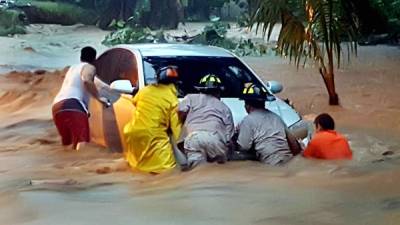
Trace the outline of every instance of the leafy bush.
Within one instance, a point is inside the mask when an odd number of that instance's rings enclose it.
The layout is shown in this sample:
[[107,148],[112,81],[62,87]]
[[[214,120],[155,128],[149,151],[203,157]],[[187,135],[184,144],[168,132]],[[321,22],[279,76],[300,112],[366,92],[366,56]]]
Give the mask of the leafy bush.
[[400,0],[371,0],[373,6],[379,9],[384,15],[388,17],[389,21],[392,20],[399,20],[400,18]]
[[244,40],[242,39],[238,42],[232,39],[227,38],[226,35],[227,32],[230,27],[229,24],[223,23],[219,21],[216,21],[211,24],[205,27],[202,33],[192,40],[190,43],[208,45],[220,47],[230,50],[239,56],[259,56],[263,55],[267,53],[267,46],[259,44],[254,43],[249,39]]
[[[181,42],[193,44],[201,44],[221,47],[232,51],[239,56],[260,56],[266,54],[268,49],[267,46],[255,43],[250,40],[240,40],[239,42],[232,39],[227,38],[226,35],[230,27],[229,24],[221,22],[217,20],[203,29],[202,33],[194,37],[188,38],[188,41],[176,40],[174,42]],[[167,41],[164,37],[164,33],[162,30],[156,31],[152,31],[148,28],[141,28],[134,23],[119,21],[113,21],[111,24],[116,30],[106,36],[102,43],[107,46],[111,46],[121,44],[150,43],[166,43]]]
[[206,26],[201,34],[195,37],[190,43],[196,44],[200,44],[216,46],[222,47],[227,49],[231,49],[235,48],[236,44],[231,40],[226,38],[225,36],[227,32],[230,27],[229,24],[218,22],[220,21],[215,21],[210,25]]
[[250,17],[247,13],[243,13],[245,14],[240,15],[237,20],[237,24],[241,27],[249,27],[250,25]]
[[31,1],[29,5],[21,6],[22,10],[26,13],[28,20],[32,23],[54,23],[64,25],[72,25],[77,23],[90,24],[94,24],[97,19],[95,12],[91,10],[84,9],[80,7],[73,4],[57,2],[45,1]]
[[4,36],[17,34],[21,34],[25,33],[25,29],[23,25],[23,21],[21,19],[22,15],[21,12],[20,12],[13,10],[0,10],[0,36]]
[[240,40],[240,41],[233,50],[234,53],[239,56],[260,56],[264,55],[268,53],[268,46],[260,44],[257,44],[253,42],[249,39],[245,40]]
[[118,29],[105,36],[107,37],[101,43],[107,46],[111,46],[119,44],[124,44],[147,43],[165,43],[164,34],[162,30],[154,32],[147,28],[143,28],[136,26],[130,26],[126,23],[124,21],[120,21],[116,22],[115,21],[110,24]]
[[220,22],[218,16],[217,18],[216,16],[215,21],[212,22],[212,24],[205,27],[204,30],[206,32],[210,31],[215,30],[220,37],[224,37],[229,29],[230,29],[230,25],[227,23]]
[[389,25],[393,32],[400,33],[400,0],[393,0],[388,4],[387,9],[386,11],[386,9],[383,11],[387,12],[387,14]]
[[361,17],[361,22],[365,22],[362,19],[364,19],[367,27],[371,29],[372,27],[372,33],[376,34],[385,33],[400,33],[400,0],[369,0],[370,5],[374,13],[366,12],[364,16],[366,18],[362,18]]

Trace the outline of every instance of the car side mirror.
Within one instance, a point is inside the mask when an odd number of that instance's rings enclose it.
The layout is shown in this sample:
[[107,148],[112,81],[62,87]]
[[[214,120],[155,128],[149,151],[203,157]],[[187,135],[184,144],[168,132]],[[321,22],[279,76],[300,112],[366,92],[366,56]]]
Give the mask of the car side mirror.
[[113,82],[112,82],[110,86],[111,89],[121,93],[128,94],[132,94],[135,90],[137,88],[132,86],[130,81],[128,80],[117,80]]
[[272,94],[276,94],[280,93],[283,89],[283,85],[279,82],[277,81],[268,81],[267,83],[267,87]]

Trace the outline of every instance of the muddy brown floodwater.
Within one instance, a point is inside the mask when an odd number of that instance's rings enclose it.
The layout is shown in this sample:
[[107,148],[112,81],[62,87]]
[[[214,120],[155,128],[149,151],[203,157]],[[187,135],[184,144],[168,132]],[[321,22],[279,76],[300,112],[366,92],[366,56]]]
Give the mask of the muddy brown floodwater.
[[[62,225],[113,224],[211,224],[324,225],[400,225],[400,52],[398,47],[376,46],[359,48],[359,57],[352,60],[351,64],[345,63],[337,73],[337,89],[341,99],[341,107],[327,106],[327,96],[321,79],[315,68],[297,69],[279,57],[244,58],[264,80],[277,80],[282,82],[285,88],[280,97],[291,99],[298,110],[306,119],[311,119],[318,113],[329,112],[336,118],[338,130],[349,138],[354,154],[353,161],[329,162],[296,158],[284,167],[271,167],[252,162],[236,162],[223,165],[205,165],[185,174],[176,170],[161,175],[153,176],[130,171],[119,155],[93,145],[83,151],[64,151],[60,146],[57,133],[51,121],[50,104],[62,81],[63,70],[38,75],[30,72],[16,72],[0,75],[0,224],[23,224],[29,225],[56,224]],[[23,38],[29,44],[29,35],[18,38],[3,38],[1,44],[9,46]],[[75,43],[83,28],[79,28],[67,36]],[[90,37],[100,39],[101,31],[94,31],[90,28]],[[22,60],[27,52],[16,49],[15,54],[21,54]],[[51,49],[60,47],[56,43]],[[23,61],[17,65],[27,65]],[[69,50],[76,53],[70,45]],[[84,40],[85,45],[91,40]]]

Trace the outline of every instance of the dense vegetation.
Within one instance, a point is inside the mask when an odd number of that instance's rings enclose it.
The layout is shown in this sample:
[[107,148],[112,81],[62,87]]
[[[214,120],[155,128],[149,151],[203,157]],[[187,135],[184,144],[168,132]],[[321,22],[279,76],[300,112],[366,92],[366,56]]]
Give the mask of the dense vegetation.
[[182,36],[174,37],[167,34],[162,30],[153,31],[148,28],[144,28],[137,25],[130,25],[131,21],[127,23],[120,21],[113,24],[117,29],[106,36],[103,42],[104,45],[109,46],[120,44],[149,43],[176,43],[174,42],[193,44],[199,44],[217,46],[230,50],[240,56],[246,56],[250,55],[255,56],[260,56],[267,53],[268,47],[262,43],[255,43],[249,39],[244,40],[242,39],[239,40],[227,38],[226,35],[230,25],[216,20],[209,25],[205,26],[201,33],[193,36]]
[[[290,59],[298,66],[307,59],[312,59],[317,63],[319,71],[323,80],[329,95],[329,104],[334,105],[339,105],[339,98],[335,86],[335,65],[339,67],[342,59],[343,50],[343,46],[347,44],[347,51],[348,55],[356,52],[358,43],[365,44],[388,43],[388,42],[399,43],[398,29],[399,25],[398,0],[376,0],[372,1],[358,0],[259,0],[257,10],[251,13],[250,25],[256,24],[258,28],[262,29],[264,35],[269,37],[275,24],[280,23],[282,27],[279,34],[277,45],[277,53]],[[391,32],[392,34],[376,36],[372,36],[383,32]]]
[[[96,20],[96,12],[91,9],[81,7],[77,5],[66,2],[40,1],[34,0],[36,1],[19,1],[19,5],[18,8],[22,10],[25,14],[27,16],[27,20],[31,23],[49,23],[65,25],[71,25],[79,23],[86,24],[95,24]],[[29,5],[24,4],[29,2]]]
[[25,33],[25,32],[23,25],[23,16],[20,12],[13,10],[0,10],[0,36],[19,34]]
[[[399,44],[400,38],[400,0],[34,0],[16,0],[16,3],[9,6],[0,5],[0,35],[10,35],[24,32],[23,23],[55,23],[65,25],[79,23],[96,25],[103,29],[114,30],[104,40],[104,45],[113,45],[122,43],[175,42],[196,43],[219,46],[229,49],[242,56],[247,55],[261,55],[266,53],[268,49],[261,43],[254,43],[250,40],[240,40],[228,39],[226,35],[229,24],[220,21],[226,19],[237,22],[240,26],[252,28],[254,24],[260,28],[264,35],[269,37],[275,24],[282,24],[276,48],[276,53],[289,58],[298,66],[307,59],[315,60],[319,66],[319,70],[328,91],[330,104],[339,104],[339,99],[335,89],[334,74],[335,65],[339,66],[342,59],[343,45],[348,45],[349,52],[355,52],[358,44],[377,44],[382,43]],[[193,36],[174,37],[169,41],[162,29],[169,29],[176,28],[180,22],[195,21],[209,21],[213,21],[200,34]],[[227,17],[226,12],[233,5],[239,9],[233,16],[229,10]]]
[[[32,1],[28,0],[15,0],[18,9],[23,9],[30,23],[48,23],[71,24],[77,23],[90,24],[97,24],[100,28],[109,29],[109,25],[115,20],[127,21],[128,19],[133,17],[141,27],[148,27],[152,29],[167,28],[175,28],[179,22],[186,21],[208,21],[211,15],[222,17],[222,7],[231,1],[227,0],[36,0]],[[372,34],[400,32],[400,0],[350,0],[360,20],[360,31],[365,36]],[[243,25],[248,25],[250,15],[254,13],[259,7],[259,4],[266,1],[260,0],[231,0],[243,9],[244,15],[236,14],[237,20]],[[288,4],[297,16],[304,12],[303,11],[298,1],[294,0],[287,0]],[[273,0],[272,4],[279,4],[284,0]],[[26,3],[30,3],[29,7]]]
[[356,50],[359,33],[359,18],[352,0],[279,0],[262,0],[257,11],[251,15],[251,25],[256,24],[258,29],[260,28],[265,36],[270,37],[273,27],[278,23],[282,24],[277,43],[277,53],[288,58],[298,66],[307,59],[312,59],[316,61],[318,65],[320,74],[323,79],[329,95],[329,104],[334,105],[339,105],[339,98],[335,88],[334,75],[334,63],[340,64],[342,52],[342,43],[346,43],[349,50]]
[[[386,32],[395,32],[400,33],[400,0],[376,0],[372,1],[372,9],[377,9],[379,13],[377,13],[380,18],[382,18],[382,21],[385,25],[387,21],[388,26]],[[371,23],[366,23],[366,28]],[[372,22],[373,18],[369,17],[371,22]]]

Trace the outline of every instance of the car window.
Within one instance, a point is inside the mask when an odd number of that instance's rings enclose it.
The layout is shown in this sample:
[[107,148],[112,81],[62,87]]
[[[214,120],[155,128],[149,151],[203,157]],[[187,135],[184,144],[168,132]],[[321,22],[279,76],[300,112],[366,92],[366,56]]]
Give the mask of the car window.
[[143,64],[144,72],[146,79],[146,84],[151,84],[156,83],[156,68],[152,66],[154,65],[146,61],[144,61]]
[[229,98],[237,98],[241,96],[245,84],[250,82],[259,84],[259,82],[251,72],[238,59],[231,57],[202,57],[187,56],[183,57],[144,57],[143,61],[146,84],[150,84],[155,82],[155,71],[159,68],[169,65],[173,65],[177,66],[180,80],[179,89],[179,97],[182,97],[187,94],[199,92],[195,88],[202,77],[209,74],[217,75],[221,80],[225,88],[222,94],[222,97]]
[[138,86],[138,77],[137,64],[135,56],[131,51],[125,49],[119,48],[115,48],[105,52],[99,56],[94,64],[96,68],[97,77],[104,82],[110,85],[113,81],[121,79],[126,79],[130,80],[133,86]]

